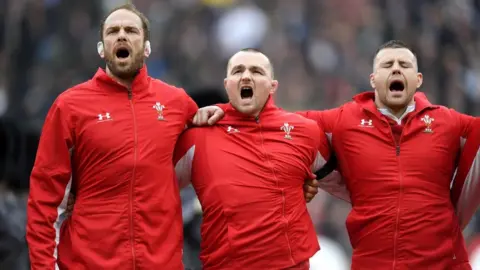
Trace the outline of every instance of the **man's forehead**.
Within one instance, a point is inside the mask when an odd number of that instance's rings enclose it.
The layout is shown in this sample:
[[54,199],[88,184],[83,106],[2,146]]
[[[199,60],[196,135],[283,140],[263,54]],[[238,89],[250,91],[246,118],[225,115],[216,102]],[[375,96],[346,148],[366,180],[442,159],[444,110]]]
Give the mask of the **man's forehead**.
[[379,51],[376,57],[377,62],[382,62],[394,60],[398,59],[404,61],[414,62],[416,61],[416,57],[415,56],[409,49],[405,48],[386,48]]
[[243,52],[239,52],[232,56],[229,62],[230,66],[230,68],[241,65],[246,66],[259,66],[265,69],[269,69],[270,65],[270,61],[269,60],[264,54],[257,52],[245,52],[241,51]]
[[139,28],[142,28],[142,22],[139,16],[136,14],[128,10],[122,9],[116,11],[109,15],[105,21],[105,28],[109,27],[118,26],[135,26]]

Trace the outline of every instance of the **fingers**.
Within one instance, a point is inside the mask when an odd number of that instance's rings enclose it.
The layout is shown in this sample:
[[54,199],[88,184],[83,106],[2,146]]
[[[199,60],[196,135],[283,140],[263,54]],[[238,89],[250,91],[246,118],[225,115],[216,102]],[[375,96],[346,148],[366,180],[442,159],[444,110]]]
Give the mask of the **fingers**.
[[207,122],[209,114],[207,110],[203,110],[199,112],[198,117],[198,126],[203,126],[207,124]]
[[216,106],[208,106],[199,109],[193,118],[192,123],[192,124],[197,126],[212,125],[219,121],[219,120],[223,118],[224,114],[224,112],[220,107]]
[[208,107],[204,107],[199,109],[193,118],[192,123],[194,125],[198,126],[202,126],[207,124],[208,116],[209,116]]
[[219,120],[223,118],[224,114],[224,112],[220,107],[216,106],[210,106],[209,116],[208,123],[210,125],[212,125],[219,121]]
[[216,110],[212,116],[208,119],[208,124],[211,125],[212,125],[219,121],[223,116],[223,111],[219,110]]
[[198,113],[198,111],[193,118],[192,123],[194,125],[198,125],[198,116],[197,118]]
[[66,211],[66,215],[69,216],[72,214],[74,208],[75,200],[75,196],[72,194],[70,194],[68,198]]
[[308,180],[310,181],[306,181],[303,187],[304,189],[304,195],[306,202],[310,202],[315,196],[318,192],[318,181],[314,180]]

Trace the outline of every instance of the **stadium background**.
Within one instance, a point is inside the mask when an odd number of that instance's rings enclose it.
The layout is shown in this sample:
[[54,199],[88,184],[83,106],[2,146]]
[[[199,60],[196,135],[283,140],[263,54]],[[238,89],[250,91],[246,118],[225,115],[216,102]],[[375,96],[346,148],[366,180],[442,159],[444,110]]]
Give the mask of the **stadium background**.
[[[377,46],[390,39],[400,39],[412,45],[418,55],[420,69],[425,79],[422,89],[433,102],[451,107],[468,114],[480,115],[480,0],[474,0],[276,0],[137,0],[133,3],[151,20],[153,53],[148,62],[149,71],[152,76],[185,88],[201,106],[226,100],[222,86],[227,57],[240,48],[255,47],[264,51],[272,60],[280,86],[276,99],[279,105],[289,110],[333,108],[347,101],[356,93],[369,89],[368,78],[372,68],[372,58]],[[40,130],[47,111],[55,97],[70,86],[90,78],[102,63],[95,51],[100,19],[111,8],[126,1],[108,0],[0,0],[0,169],[0,269],[28,269],[28,252],[24,241],[25,205],[28,192],[28,178],[33,162]],[[321,269],[347,269],[351,251],[344,223],[350,206],[321,192],[308,207],[322,240],[324,261]],[[182,191],[185,226],[185,262],[187,267],[198,268],[199,225],[201,221],[201,213],[193,191],[189,189]],[[472,242],[480,228],[480,221],[473,220],[464,233],[468,243]]]

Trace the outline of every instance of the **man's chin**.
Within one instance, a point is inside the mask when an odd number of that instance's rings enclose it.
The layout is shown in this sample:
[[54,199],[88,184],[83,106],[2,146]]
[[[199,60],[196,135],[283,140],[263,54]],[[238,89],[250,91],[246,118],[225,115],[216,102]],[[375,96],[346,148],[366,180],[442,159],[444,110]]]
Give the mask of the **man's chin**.
[[408,106],[409,104],[408,100],[404,98],[400,98],[402,99],[389,99],[387,104],[386,104],[388,108],[389,108],[392,110],[401,110]]
[[122,65],[112,65],[114,66],[109,66],[109,68],[112,74],[116,77],[122,79],[130,79],[134,77],[138,72],[139,69],[135,69],[130,65],[120,66]]
[[143,62],[137,61],[133,61],[133,58],[129,57],[131,58],[124,59],[124,60],[116,58],[111,58],[106,61],[107,66],[112,74],[117,78],[127,80],[132,78],[136,76],[143,65]]
[[241,113],[248,115],[254,115],[256,113],[256,109],[254,105],[255,104],[233,104],[235,109]]

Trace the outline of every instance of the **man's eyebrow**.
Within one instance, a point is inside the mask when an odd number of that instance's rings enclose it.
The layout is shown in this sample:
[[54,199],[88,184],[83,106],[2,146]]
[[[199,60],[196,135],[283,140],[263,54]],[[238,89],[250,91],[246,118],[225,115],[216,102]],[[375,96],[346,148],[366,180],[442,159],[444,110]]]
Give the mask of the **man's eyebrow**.
[[121,27],[117,25],[116,25],[108,25],[104,28],[107,29],[117,29]]
[[236,65],[231,68],[231,72],[232,71],[236,70],[240,68],[244,68],[246,67],[242,64],[238,64],[240,65]]
[[250,68],[259,69],[263,71],[268,70],[266,68],[262,66],[255,65]]
[[[392,59],[387,59],[389,60],[385,60],[378,62],[381,64],[391,64],[396,61]],[[413,61],[407,60],[398,60],[399,63],[404,64],[413,64]]]
[[[262,66],[256,65],[251,65],[253,66],[249,66],[248,69],[259,70],[263,72],[267,72],[268,68],[266,68]],[[234,66],[231,68],[231,72],[235,71],[239,69],[243,69],[247,68],[246,66],[242,64],[237,64],[239,65]]]
[[125,25],[121,26],[117,25],[106,25],[105,29],[118,29],[122,27],[126,29],[136,29],[138,30],[142,28],[135,25]]

